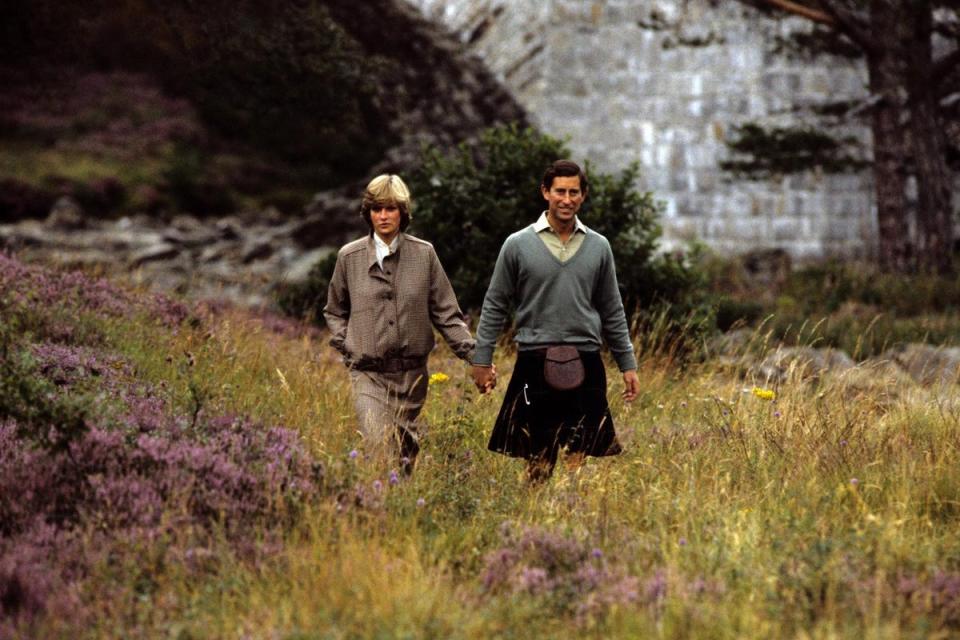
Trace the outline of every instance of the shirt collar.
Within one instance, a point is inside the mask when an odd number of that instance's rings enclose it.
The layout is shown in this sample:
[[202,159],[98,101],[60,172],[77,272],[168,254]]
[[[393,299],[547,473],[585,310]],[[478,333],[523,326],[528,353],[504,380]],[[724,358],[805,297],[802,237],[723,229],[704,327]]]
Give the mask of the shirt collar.
[[389,245],[384,242],[380,236],[375,233],[373,234],[374,238],[375,246],[380,248],[382,250],[388,250],[393,253],[397,247],[399,242],[400,234],[398,233],[393,239]]
[[[553,231],[547,219],[547,213],[545,210],[534,224],[534,230],[538,233],[548,230]],[[586,234],[587,230],[586,226],[580,221],[578,215],[575,218],[575,225],[574,232],[580,232]]]
[[[383,247],[387,246],[377,234],[374,232],[368,236],[367,248],[368,268],[372,268],[373,266],[378,264],[377,253],[377,246]],[[402,243],[404,234],[400,231],[389,246],[390,253],[396,253]]]

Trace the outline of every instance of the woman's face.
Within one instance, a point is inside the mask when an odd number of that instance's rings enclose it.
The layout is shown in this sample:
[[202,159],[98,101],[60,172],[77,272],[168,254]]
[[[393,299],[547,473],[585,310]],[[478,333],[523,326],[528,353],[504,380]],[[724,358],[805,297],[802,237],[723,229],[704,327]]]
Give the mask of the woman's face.
[[370,210],[370,215],[373,229],[382,240],[387,243],[391,242],[399,232],[401,217],[400,208],[394,203],[375,203]]

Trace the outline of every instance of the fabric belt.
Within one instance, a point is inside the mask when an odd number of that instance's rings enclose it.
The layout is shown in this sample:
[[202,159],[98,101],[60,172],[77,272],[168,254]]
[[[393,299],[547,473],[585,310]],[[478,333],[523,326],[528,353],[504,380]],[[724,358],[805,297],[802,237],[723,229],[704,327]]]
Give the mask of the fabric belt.
[[376,359],[355,363],[352,368],[361,371],[367,371],[383,373],[396,373],[421,368],[425,366],[427,362],[427,357],[402,357],[400,358],[390,358]]

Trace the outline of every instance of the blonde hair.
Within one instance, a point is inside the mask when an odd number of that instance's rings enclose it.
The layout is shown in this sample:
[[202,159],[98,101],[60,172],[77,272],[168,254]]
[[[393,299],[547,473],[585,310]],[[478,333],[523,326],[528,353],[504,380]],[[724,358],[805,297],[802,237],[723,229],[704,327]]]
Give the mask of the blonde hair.
[[399,208],[401,215],[400,230],[405,231],[411,220],[411,212],[412,204],[408,187],[399,176],[392,174],[382,174],[370,181],[363,193],[360,214],[372,234],[373,226],[370,215],[370,211],[374,205],[387,205],[394,204]]

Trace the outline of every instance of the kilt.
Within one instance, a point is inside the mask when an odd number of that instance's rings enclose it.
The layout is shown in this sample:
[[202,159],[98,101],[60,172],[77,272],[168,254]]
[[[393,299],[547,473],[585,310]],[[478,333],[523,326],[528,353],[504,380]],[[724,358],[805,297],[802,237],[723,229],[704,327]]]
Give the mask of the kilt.
[[600,352],[580,352],[585,371],[585,379],[580,388],[570,391],[556,391],[546,384],[543,373],[544,357],[542,351],[518,351],[516,364],[488,445],[491,451],[511,456],[532,459],[545,458],[555,460],[560,449],[564,448],[570,453],[583,453],[593,456],[617,455],[622,449],[617,439],[606,396],[606,375]]

